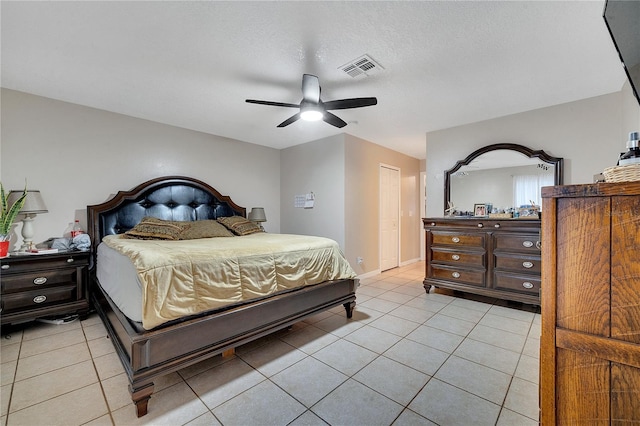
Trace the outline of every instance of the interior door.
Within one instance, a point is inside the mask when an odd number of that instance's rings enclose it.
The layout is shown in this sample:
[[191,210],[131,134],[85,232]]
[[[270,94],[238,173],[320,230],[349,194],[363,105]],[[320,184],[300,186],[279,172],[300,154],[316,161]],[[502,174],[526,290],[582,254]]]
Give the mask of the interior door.
[[383,271],[399,266],[399,226],[400,194],[400,170],[391,166],[380,165],[380,270]]

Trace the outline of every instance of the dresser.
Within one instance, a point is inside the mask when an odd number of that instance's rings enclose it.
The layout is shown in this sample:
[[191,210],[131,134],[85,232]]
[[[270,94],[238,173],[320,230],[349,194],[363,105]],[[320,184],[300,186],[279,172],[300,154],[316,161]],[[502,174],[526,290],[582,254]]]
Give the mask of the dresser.
[[14,255],[0,260],[1,295],[0,304],[0,324],[18,323],[33,320],[40,317],[73,313],[78,313],[86,315],[89,309],[87,283],[89,260],[89,252],[74,252],[34,255]]
[[545,425],[568,424],[640,424],[640,182],[628,183],[606,183],[549,187],[542,188],[543,212],[542,331],[540,353],[540,391],[541,423]]
[[423,222],[426,235],[426,260],[424,286],[428,293],[431,287],[439,287],[532,304],[540,304],[541,270],[540,229],[540,220],[536,219],[445,218],[424,218]]

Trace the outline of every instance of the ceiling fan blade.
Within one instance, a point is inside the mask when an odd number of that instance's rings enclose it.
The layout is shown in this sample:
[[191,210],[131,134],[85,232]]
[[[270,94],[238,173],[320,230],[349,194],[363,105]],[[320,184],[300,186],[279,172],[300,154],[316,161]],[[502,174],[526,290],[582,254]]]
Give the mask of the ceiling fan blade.
[[297,113],[281,123],[276,127],[285,127],[300,119],[300,113]]
[[373,97],[367,97],[365,98],[356,98],[336,100],[327,102],[324,102],[324,108],[327,110],[334,110],[356,108],[377,105],[377,98]]
[[266,101],[249,99],[245,99],[247,103],[251,103],[263,105],[275,106],[284,107],[298,108],[301,107],[297,104],[284,103],[280,102]]
[[316,104],[320,103],[320,91],[319,80],[317,76],[312,75],[308,74],[304,74],[302,81],[302,88],[303,100],[309,102]]
[[335,115],[327,111],[325,111],[323,115],[323,120],[327,123],[339,128],[341,128],[347,125],[347,123],[346,122]]

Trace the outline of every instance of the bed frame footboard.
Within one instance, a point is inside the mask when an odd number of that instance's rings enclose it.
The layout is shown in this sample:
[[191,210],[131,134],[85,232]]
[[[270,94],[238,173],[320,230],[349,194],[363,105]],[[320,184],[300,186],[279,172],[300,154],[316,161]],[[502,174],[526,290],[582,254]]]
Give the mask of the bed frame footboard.
[[356,302],[355,292],[358,285],[358,279],[346,279],[322,283],[210,314],[198,316],[173,324],[148,331],[140,330],[123,315],[95,281],[92,296],[93,305],[104,323],[129,380],[129,389],[138,417],[144,416],[148,409],[148,403],[153,392],[155,379],[225,352],[264,336],[292,325],[313,315],[340,305],[344,306],[347,318],[352,318]]

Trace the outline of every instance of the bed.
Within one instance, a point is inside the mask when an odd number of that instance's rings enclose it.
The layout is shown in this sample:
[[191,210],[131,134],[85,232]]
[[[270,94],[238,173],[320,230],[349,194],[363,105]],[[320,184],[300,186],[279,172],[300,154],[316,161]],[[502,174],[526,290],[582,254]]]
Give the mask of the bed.
[[[334,277],[335,273],[330,273],[331,278],[318,283],[307,281],[304,286],[289,288],[276,288],[272,294],[254,294],[247,300],[236,300],[176,318],[167,317],[158,322],[143,323],[130,312],[131,306],[127,307],[113,299],[124,299],[111,290],[106,291],[101,282],[107,280],[105,272],[123,269],[112,264],[101,254],[108,239],[119,240],[123,234],[134,229],[143,219],[156,218],[165,221],[210,221],[225,217],[246,217],[246,209],[241,207],[206,183],[190,177],[170,176],[147,181],[128,191],[121,191],[106,202],[87,207],[88,229],[92,243],[92,259],[90,296],[93,306],[102,320],[129,379],[129,390],[139,418],[148,412],[148,404],[154,389],[154,382],[157,378],[219,354],[228,355],[238,346],[290,326],[308,317],[340,305],[344,306],[347,318],[351,318],[355,304],[358,281],[354,274],[347,274],[343,277]],[[224,238],[236,244],[246,236]],[[280,237],[256,234],[255,239]],[[166,244],[161,242],[155,245],[166,251]],[[292,274],[295,263],[286,266]],[[260,283],[262,279],[260,274],[252,281]],[[116,276],[110,285],[124,279]],[[132,296],[125,296],[124,300],[131,300]],[[128,283],[122,287],[134,287]],[[190,301],[187,306],[195,305]]]

